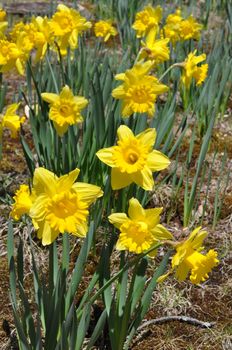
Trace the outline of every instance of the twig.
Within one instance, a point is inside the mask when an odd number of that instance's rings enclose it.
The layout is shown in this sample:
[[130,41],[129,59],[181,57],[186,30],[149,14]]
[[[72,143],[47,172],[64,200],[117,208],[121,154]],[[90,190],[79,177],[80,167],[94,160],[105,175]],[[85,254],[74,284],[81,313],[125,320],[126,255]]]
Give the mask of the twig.
[[172,321],[177,321],[186,323],[202,328],[212,328],[215,324],[215,322],[204,322],[197,319],[185,316],[165,316],[167,317],[162,317],[158,318],[145,322],[139,327],[138,327],[137,331],[139,331],[148,326],[156,324],[161,324],[166,323]]

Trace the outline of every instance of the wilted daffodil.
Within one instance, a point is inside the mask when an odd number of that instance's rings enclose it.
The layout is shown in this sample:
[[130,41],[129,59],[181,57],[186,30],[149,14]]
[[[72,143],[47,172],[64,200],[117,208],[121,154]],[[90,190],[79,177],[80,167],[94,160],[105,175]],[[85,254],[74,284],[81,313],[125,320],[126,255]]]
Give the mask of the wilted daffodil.
[[74,96],[71,89],[66,85],[65,85],[60,94],[48,93],[41,93],[42,99],[50,104],[49,117],[54,123],[54,126],[59,136],[62,136],[67,130],[70,125],[76,124],[82,122],[83,119],[80,113],[86,106],[88,102],[84,97],[78,96]]
[[29,214],[30,209],[32,205],[34,197],[31,195],[30,190],[28,185],[23,184],[20,187],[16,192],[14,198],[13,196],[14,201],[10,215],[13,219],[17,221],[20,220],[21,216],[25,214]]
[[99,21],[95,23],[94,28],[94,32],[96,37],[100,37],[104,38],[104,42],[108,41],[111,35],[112,36],[116,36],[118,32],[117,32],[116,28],[113,27],[112,23],[113,22],[109,20],[107,21]]
[[197,65],[200,63],[206,60],[206,56],[207,55],[203,54],[196,56],[196,49],[194,52],[189,54],[185,61],[183,63],[183,72],[181,78],[181,80],[184,86],[188,89],[189,89],[193,78],[194,80],[195,78],[196,84],[197,86],[202,84],[205,80],[207,76],[208,68],[208,64],[204,64],[200,66]]
[[155,7],[155,8],[150,5],[148,5],[141,11],[136,14],[135,21],[132,27],[136,32],[138,38],[140,38],[148,34],[148,33],[151,29],[153,32],[157,32],[159,24],[161,20],[162,16],[162,8],[159,6]]
[[165,275],[161,277],[161,281],[165,278],[174,270],[177,279],[181,281],[185,280],[190,273],[190,281],[194,284],[198,284],[205,281],[209,277],[208,274],[219,262],[217,258],[217,251],[210,249],[206,255],[202,254],[201,252],[204,248],[202,245],[204,240],[207,235],[207,231],[201,231],[201,227],[198,227],[191,233],[187,239],[179,243],[175,243],[169,242],[173,246],[176,252],[172,259],[172,270]]
[[69,233],[81,237],[85,237],[87,232],[88,222],[87,220],[89,212],[88,208],[95,200],[103,195],[103,193],[99,187],[85,183],[75,182],[80,170],[76,169],[70,172],[69,174],[58,177],[53,173],[43,168],[37,168],[34,173],[32,189],[35,195],[35,199],[31,207],[29,214],[38,228],[38,238],[42,239],[42,244],[45,245],[51,244],[57,237],[61,233]]
[[[162,225],[160,223],[160,215],[163,209],[163,208],[144,209],[136,198],[131,198],[129,202],[128,216],[124,213],[117,213],[111,214],[108,218],[113,225],[120,230],[120,234],[116,246],[117,250],[127,250],[134,253],[139,254],[149,249],[157,243],[157,242],[173,238],[171,233]],[[154,255],[154,252],[151,253]]]
[[114,190],[123,188],[133,183],[135,183],[146,190],[152,190],[154,185],[154,180],[151,172],[159,171],[167,168],[170,163],[169,159],[165,155],[158,151],[153,149],[156,137],[156,130],[151,128],[135,136],[131,130],[126,125],[121,125],[117,131],[118,141],[116,146],[106,148],[99,150],[96,154],[101,161],[111,167],[112,167],[111,180],[111,185]]
[[151,60],[144,63],[139,62],[132,68],[123,73],[116,75],[114,79],[123,81],[123,84],[115,88],[112,92],[112,96],[117,99],[121,99],[123,101],[122,108],[122,116],[126,117],[130,116],[133,112],[142,113],[148,113],[148,116],[153,117],[155,110],[155,102],[158,95],[163,93],[167,91],[168,87],[160,83],[158,79],[154,76],[148,75],[154,64]]
[[155,63],[153,64],[158,64],[165,61],[169,60],[170,56],[170,51],[168,46],[167,46],[169,42],[169,38],[161,39],[156,39],[154,33],[150,32],[147,36],[144,43],[142,40],[142,49],[140,50],[139,59],[148,59]]
[[6,128],[10,130],[12,138],[16,138],[21,125],[25,120],[25,117],[19,117],[16,113],[17,110],[20,104],[21,103],[15,103],[8,106],[4,115],[3,114],[1,115],[0,113],[0,125],[1,129]]
[[65,55],[69,46],[73,49],[77,48],[78,44],[78,35],[92,26],[91,22],[87,21],[83,16],[81,16],[79,12],[60,3],[57,8],[57,12],[53,16],[50,23],[55,36],[57,37],[58,44],[62,55]]

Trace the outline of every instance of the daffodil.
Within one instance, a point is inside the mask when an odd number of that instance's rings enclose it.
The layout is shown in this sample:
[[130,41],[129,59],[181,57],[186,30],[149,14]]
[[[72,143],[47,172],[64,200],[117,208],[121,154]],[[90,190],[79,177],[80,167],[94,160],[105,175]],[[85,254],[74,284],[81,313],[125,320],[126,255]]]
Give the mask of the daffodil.
[[168,91],[168,86],[161,84],[157,78],[148,74],[152,68],[154,64],[151,60],[144,63],[139,62],[132,68],[123,73],[116,75],[114,79],[123,81],[123,84],[119,86],[112,91],[112,96],[117,99],[121,99],[123,101],[122,108],[122,116],[126,117],[130,116],[133,112],[142,113],[148,113],[148,116],[153,117],[155,110],[155,102],[158,95]]
[[179,29],[180,34],[180,38],[183,40],[187,40],[192,39],[199,40],[200,37],[200,33],[203,27],[201,24],[199,24],[193,16],[190,16],[186,19],[181,21]]
[[175,13],[171,14],[167,17],[165,26],[163,28],[164,37],[167,38],[169,38],[172,43],[174,44],[178,41],[180,40],[180,25],[183,19],[181,15],[181,10],[179,9],[177,9]]
[[15,103],[8,106],[4,115],[0,115],[0,119],[1,129],[6,128],[10,130],[12,138],[16,138],[21,125],[25,120],[25,117],[21,117],[21,119],[16,113],[16,112],[20,104],[21,103]]
[[54,126],[59,136],[62,136],[67,130],[70,125],[76,124],[82,122],[83,119],[80,113],[86,106],[88,102],[84,97],[78,96],[74,96],[70,88],[66,84],[60,94],[48,93],[42,93],[41,95],[43,99],[50,104],[49,117],[54,123]]
[[205,80],[207,76],[208,68],[208,64],[204,64],[200,66],[197,65],[200,63],[206,60],[206,55],[202,54],[198,56],[196,56],[196,49],[194,52],[189,54],[185,61],[183,63],[183,72],[181,78],[181,80],[184,86],[188,89],[190,88],[191,83],[194,78],[197,86],[201,85]]
[[208,274],[219,262],[217,258],[217,252],[211,249],[205,255],[200,252],[205,248],[202,245],[203,241],[207,235],[207,231],[201,231],[201,227],[199,227],[194,230],[186,240],[175,245],[176,253],[172,259],[172,269],[176,271],[176,276],[179,281],[185,280],[190,273],[190,281],[194,284],[198,284],[205,281],[209,277]]
[[80,170],[76,169],[70,172],[69,174],[58,177],[53,173],[43,168],[37,168],[34,173],[32,190],[33,189],[35,195],[35,199],[29,213],[30,216],[38,226],[38,238],[42,239],[42,244],[45,245],[51,244],[57,237],[61,233],[67,233],[82,237],[86,236],[88,224],[87,220],[89,212],[88,208],[97,198],[101,197],[103,193],[99,187],[85,183],[75,182]]
[[132,26],[132,27],[136,32],[138,38],[140,38],[148,34],[148,33],[151,29],[154,33],[158,31],[159,22],[161,21],[162,15],[162,8],[159,6],[155,7],[155,8],[150,5],[148,5],[141,11],[136,14],[135,21]]
[[109,20],[107,21],[103,21],[103,20],[95,23],[94,28],[94,32],[96,37],[100,37],[104,38],[104,42],[108,41],[111,35],[112,36],[116,36],[118,32],[117,32],[116,28],[113,27],[112,23],[113,22]]
[[20,220],[21,216],[25,214],[29,214],[29,212],[33,202],[33,196],[30,192],[29,186],[24,184],[20,186],[20,187],[16,192],[14,198],[13,196],[14,201],[10,215],[13,219],[17,221]]
[[145,41],[142,41],[142,48],[139,55],[139,59],[148,59],[155,63],[156,64],[169,60],[170,56],[170,51],[168,46],[167,46],[169,42],[169,38],[161,39],[156,39],[154,33],[150,32],[145,39]]
[[97,153],[97,157],[104,163],[111,167],[112,167],[111,180],[112,188],[115,190],[123,188],[133,183],[135,183],[146,190],[152,190],[154,185],[154,180],[151,172],[159,171],[167,168],[170,163],[169,159],[165,155],[158,151],[153,149],[156,137],[156,130],[151,128],[147,129],[143,132],[135,136],[127,126],[123,125],[117,129],[118,140],[117,145],[112,147],[100,149]]
[[87,21],[83,16],[81,16],[79,12],[62,4],[58,4],[57,11],[53,16],[50,23],[52,29],[54,33],[58,40],[58,44],[62,55],[65,55],[69,46],[73,49],[77,48],[78,44],[78,35],[92,26],[91,22]]
[[[116,246],[117,250],[127,250],[134,253],[139,254],[149,249],[157,243],[157,242],[173,238],[171,233],[162,225],[160,223],[160,215],[163,209],[163,208],[144,209],[136,198],[131,198],[129,202],[128,216],[124,213],[117,213],[111,214],[108,218],[113,225],[120,230],[120,234]],[[152,252],[153,257],[155,252]]]
[[23,75],[24,73],[24,65],[26,60],[28,56],[24,50],[22,46],[21,38],[19,38],[17,43],[14,43],[7,40],[0,40],[0,72],[5,72],[9,71],[14,68],[16,68],[19,73],[19,74]]

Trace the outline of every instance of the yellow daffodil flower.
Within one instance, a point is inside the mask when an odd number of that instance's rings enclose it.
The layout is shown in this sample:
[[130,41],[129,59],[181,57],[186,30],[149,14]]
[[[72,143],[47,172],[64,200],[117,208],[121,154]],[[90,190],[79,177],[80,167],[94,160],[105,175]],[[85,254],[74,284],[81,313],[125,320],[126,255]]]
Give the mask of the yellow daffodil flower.
[[151,29],[154,33],[158,31],[159,22],[161,21],[162,15],[162,7],[158,6],[154,8],[150,5],[148,5],[141,11],[136,14],[135,21],[132,27],[136,32],[138,38],[140,38],[148,34],[148,33]]
[[169,38],[163,39],[156,39],[154,33],[150,32],[147,36],[144,43],[142,40],[142,47],[141,51],[139,55],[139,60],[142,59],[148,59],[155,63],[153,64],[158,64],[165,61],[169,60],[170,56],[170,51],[168,46],[167,46],[169,42]]
[[115,79],[123,81],[123,84],[119,86],[112,91],[112,96],[117,99],[122,99],[123,103],[122,108],[122,116],[126,117],[130,116],[133,112],[144,113],[148,113],[148,116],[153,117],[155,110],[155,102],[158,95],[168,91],[168,87],[160,83],[156,77],[148,75],[153,66],[153,61],[148,61],[144,63],[139,62],[132,68],[123,73],[116,75]]
[[179,30],[180,32],[180,38],[183,40],[187,40],[192,39],[199,40],[200,36],[200,33],[203,27],[201,24],[199,24],[193,16],[189,16],[188,18],[182,21],[181,21]]
[[21,117],[21,119],[16,113],[16,112],[20,104],[15,103],[8,106],[4,115],[0,115],[0,119],[1,129],[6,128],[10,130],[12,138],[16,138],[21,125],[25,120],[25,117]]
[[164,37],[167,38],[169,38],[172,43],[175,44],[179,39],[180,41],[180,24],[183,19],[181,15],[181,10],[179,9],[177,9],[175,13],[171,14],[167,17],[165,26],[163,28]]
[[33,202],[33,195],[31,195],[30,190],[28,185],[23,184],[20,187],[16,192],[14,198],[13,196],[14,201],[10,215],[13,219],[17,221],[20,220],[21,216],[25,214],[29,214],[29,212]]
[[[111,214],[108,218],[111,224],[112,224],[121,231],[116,245],[116,249],[121,250],[127,250],[134,253],[139,254],[149,249],[153,246],[158,242],[163,240],[172,239],[172,235],[164,226],[160,224],[160,215],[163,209],[163,208],[144,209],[136,198],[131,198],[129,202],[128,216],[124,213],[117,213]],[[156,252],[152,252],[152,256],[154,256]]]
[[79,237],[86,237],[87,229],[88,224],[87,219],[89,213],[88,208],[95,200],[103,195],[103,193],[99,187],[85,183],[75,182],[80,170],[76,169],[70,172],[69,174],[58,177],[53,173],[43,168],[36,168],[34,175],[32,188],[35,194],[35,199],[30,209],[29,215],[38,226],[38,238],[42,239],[42,245],[50,245],[57,237],[61,233],[67,233],[75,235]]
[[83,16],[81,16],[79,12],[64,5],[59,4],[57,8],[57,12],[54,14],[50,23],[53,31],[58,40],[58,44],[60,48],[61,54],[64,55],[67,53],[67,49],[70,45],[71,50],[77,48],[78,44],[78,35],[92,26],[91,22],[87,21]]
[[111,35],[112,36],[116,36],[118,32],[117,32],[116,28],[113,27],[112,23],[113,22],[109,20],[107,21],[103,21],[103,20],[95,23],[94,28],[94,32],[96,37],[100,37],[104,38],[104,42],[108,41]]
[[24,73],[24,65],[27,58],[24,51],[23,51],[21,43],[21,37],[16,44],[7,40],[0,40],[0,72],[6,72],[16,67],[19,73],[19,74],[23,75]]
[[54,126],[59,136],[63,136],[63,135],[67,130],[70,125],[76,124],[82,122],[83,119],[80,113],[86,106],[88,102],[84,97],[78,96],[74,96],[70,88],[66,85],[61,91],[60,95],[52,93],[42,93],[41,95],[43,100],[44,100],[50,104],[49,117],[54,123]]
[[172,259],[172,269],[176,271],[176,276],[179,281],[182,281],[186,279],[190,272],[190,281],[194,284],[198,284],[205,281],[209,277],[208,274],[219,262],[217,258],[217,252],[211,249],[205,256],[201,252],[203,249],[202,245],[203,241],[207,235],[207,231],[201,231],[201,227],[199,227],[194,230],[186,240],[175,245],[176,253]]
[[152,172],[163,170],[168,167],[170,163],[169,159],[165,155],[158,151],[153,149],[156,137],[156,130],[151,128],[147,129],[143,132],[135,136],[127,126],[123,125],[118,128],[117,133],[119,139],[116,146],[101,149],[96,154],[101,161],[111,167],[112,167],[111,180],[111,185],[114,190],[123,188],[133,183],[135,183],[146,190],[152,190],[154,185],[154,180],[152,174]]
[[206,60],[206,55],[202,54],[198,56],[196,56],[196,50],[192,53],[190,53],[186,59],[183,64],[183,72],[181,78],[181,80],[184,86],[188,89],[189,89],[193,78],[194,80],[195,78],[196,84],[197,86],[201,85],[205,80],[207,76],[208,68],[208,64],[204,64],[200,66],[197,65],[200,63]]

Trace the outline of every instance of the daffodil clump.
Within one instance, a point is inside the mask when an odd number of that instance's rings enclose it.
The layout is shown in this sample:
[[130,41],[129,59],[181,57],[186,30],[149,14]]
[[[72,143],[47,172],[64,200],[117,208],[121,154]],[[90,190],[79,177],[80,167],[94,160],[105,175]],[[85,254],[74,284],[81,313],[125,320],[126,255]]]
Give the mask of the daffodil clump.
[[190,16],[186,19],[182,18],[180,9],[177,9],[175,13],[168,16],[166,20],[166,23],[163,28],[163,34],[165,38],[169,38],[172,43],[172,44],[176,44],[176,42],[190,40],[190,39],[199,40],[201,31],[202,31],[203,27],[201,24],[199,24],[193,16]]

